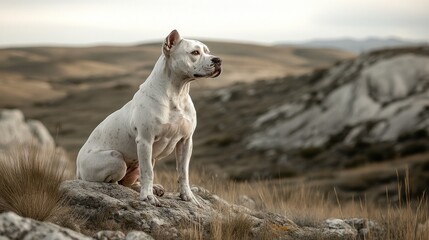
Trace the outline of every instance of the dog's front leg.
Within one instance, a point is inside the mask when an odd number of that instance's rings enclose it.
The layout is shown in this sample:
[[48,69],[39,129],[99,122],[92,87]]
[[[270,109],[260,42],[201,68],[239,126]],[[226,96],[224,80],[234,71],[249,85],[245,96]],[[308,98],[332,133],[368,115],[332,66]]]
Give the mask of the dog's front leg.
[[190,201],[198,205],[200,205],[198,201],[195,197],[190,188],[189,181],[189,165],[192,152],[192,139],[191,137],[187,139],[182,139],[176,146],[176,168],[179,174],[179,179],[178,179],[180,190],[180,198],[185,201]]
[[148,141],[143,139],[139,139],[135,142],[137,143],[137,152],[139,161],[140,169],[140,179],[141,185],[140,196],[143,201],[147,201],[153,205],[160,206],[160,202],[153,194],[153,176],[154,176],[153,172],[152,157],[152,144]]

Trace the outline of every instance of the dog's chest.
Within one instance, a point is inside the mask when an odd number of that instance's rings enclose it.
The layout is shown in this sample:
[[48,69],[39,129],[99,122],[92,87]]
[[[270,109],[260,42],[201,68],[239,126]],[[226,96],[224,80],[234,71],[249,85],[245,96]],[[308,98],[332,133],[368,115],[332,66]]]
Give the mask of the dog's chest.
[[174,110],[169,113],[168,117],[168,121],[164,121],[160,124],[160,128],[158,133],[155,137],[153,147],[153,152],[155,159],[160,159],[165,157],[169,155],[175,148],[178,142],[182,139],[189,138],[192,134],[195,128],[196,123],[195,116],[192,112],[187,112],[176,110]]
[[189,137],[193,130],[193,124],[194,120],[193,120],[191,115],[181,111],[173,110],[169,115],[169,119],[167,123],[165,123],[161,124],[161,132],[158,137],[161,138],[166,138],[168,139],[178,137],[182,138],[185,137]]

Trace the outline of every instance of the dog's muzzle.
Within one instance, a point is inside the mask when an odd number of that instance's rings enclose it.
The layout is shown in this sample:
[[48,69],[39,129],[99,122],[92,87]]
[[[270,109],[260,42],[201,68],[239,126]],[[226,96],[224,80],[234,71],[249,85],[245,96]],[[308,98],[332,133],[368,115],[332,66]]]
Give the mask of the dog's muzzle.
[[221,73],[222,72],[221,67],[222,60],[220,58],[216,57],[215,57],[211,60],[212,62],[212,66],[216,67],[215,68],[215,69],[212,75],[210,76],[213,78],[218,77]]

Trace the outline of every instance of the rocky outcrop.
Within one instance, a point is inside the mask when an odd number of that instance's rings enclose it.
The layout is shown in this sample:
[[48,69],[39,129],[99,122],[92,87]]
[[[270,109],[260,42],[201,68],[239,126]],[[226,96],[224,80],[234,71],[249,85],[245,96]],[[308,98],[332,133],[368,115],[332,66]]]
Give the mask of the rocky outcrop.
[[271,109],[257,119],[254,124],[255,134],[248,138],[248,148],[265,149],[279,148],[285,150],[324,146],[335,137],[341,136],[341,141],[350,144],[362,141],[371,143],[397,140],[401,135],[420,130],[429,130],[428,110],[429,106],[429,53],[429,49],[423,48],[420,53],[401,52],[394,54],[388,51],[363,55],[355,60],[343,62],[327,71],[314,81],[309,89],[300,99],[290,100]]
[[90,237],[66,228],[47,222],[42,222],[32,219],[19,216],[11,212],[0,214],[0,239],[5,240],[13,240],[30,239],[37,240],[41,239],[62,240],[83,240],[87,239],[106,240],[111,240],[115,239],[118,240],[122,239],[127,240],[154,240],[151,236],[141,231],[130,231],[127,235],[120,231],[100,231]]
[[85,226],[80,226],[89,231],[95,231],[110,228],[116,231],[104,231],[96,233],[97,239],[134,239],[129,235],[144,234],[132,231],[142,231],[149,234],[156,239],[180,239],[192,230],[200,229],[204,239],[209,239],[215,226],[221,226],[226,223],[231,226],[236,222],[248,228],[248,239],[257,239],[269,234],[277,239],[284,239],[292,237],[294,239],[306,239],[317,236],[317,239],[355,239],[365,233],[377,231],[382,232],[381,228],[374,223],[368,224],[354,225],[352,220],[328,220],[315,227],[299,226],[284,216],[272,213],[259,212],[242,206],[231,204],[206,190],[199,187],[193,187],[192,190],[201,204],[200,208],[192,203],[180,200],[178,194],[167,192],[160,200],[162,207],[153,206],[140,200],[138,192],[120,185],[104,183],[94,183],[76,180],[63,182],[61,190],[68,199],[70,207],[74,209],[78,215],[87,219]]
[[0,239],[78,239],[119,240],[194,239],[196,235],[203,239],[211,239],[215,236],[229,236],[236,234],[239,239],[322,239],[369,239],[383,239],[384,229],[373,221],[362,219],[328,219],[312,226],[299,226],[285,216],[277,214],[252,210],[243,206],[231,204],[202,188],[193,186],[192,190],[200,202],[200,206],[180,200],[178,193],[172,193],[168,192],[160,199],[162,206],[157,207],[140,200],[138,192],[121,185],[105,183],[94,183],[77,180],[71,180],[62,183],[61,190],[71,210],[67,211],[54,222],[81,231],[81,233],[48,222],[44,222],[22,217],[10,212],[0,214]]
[[12,110],[2,109],[4,110],[0,110],[0,131],[1,135],[0,142],[0,148],[6,148],[13,144],[13,145],[20,144],[33,144],[50,147],[56,146],[52,137],[49,133],[45,126],[39,121],[35,120],[29,120],[25,121],[23,113],[19,110],[16,109]]
[[228,204],[227,202],[203,189],[194,187],[193,190],[201,204],[201,208],[191,203],[180,200],[179,196],[173,193],[166,193],[160,199],[162,206],[157,207],[141,201],[139,198],[139,193],[135,191],[120,185],[100,183],[96,183],[75,180],[65,182],[61,188],[65,195],[69,200],[70,206],[74,209],[81,215],[88,219],[86,228],[91,229],[98,229],[103,228],[99,223],[108,223],[123,231],[139,230],[156,235],[162,234],[169,238],[178,238],[180,227],[186,226],[190,227],[193,224],[200,224],[208,227],[213,219],[222,219],[225,211],[232,215],[244,214],[247,218],[254,223],[252,227],[254,232],[258,232],[264,222],[264,218],[268,218],[274,223],[283,226],[296,227],[296,225],[286,218],[280,216],[253,212],[246,208],[241,206]]
[[85,240],[90,238],[86,236],[68,229],[60,227],[54,224],[45,222],[40,222],[32,219],[26,218],[21,217],[11,212],[0,214],[0,239],[20,240],[23,239],[32,239],[36,240],[41,239],[46,239],[71,240],[80,239]]

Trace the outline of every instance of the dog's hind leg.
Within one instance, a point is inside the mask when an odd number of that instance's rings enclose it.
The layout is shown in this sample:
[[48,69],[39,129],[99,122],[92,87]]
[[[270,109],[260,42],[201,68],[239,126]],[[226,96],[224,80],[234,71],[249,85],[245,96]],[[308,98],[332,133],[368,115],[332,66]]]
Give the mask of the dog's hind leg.
[[116,183],[122,179],[123,179],[127,171],[127,167],[122,154],[115,150],[105,150],[103,151],[91,152],[91,154],[85,155],[87,156],[79,161],[78,167],[79,169],[78,176],[83,180],[95,182],[103,182]]
[[139,180],[140,174],[139,166],[137,165],[129,167],[128,168],[125,175],[119,182],[119,184],[129,187],[133,185]]

